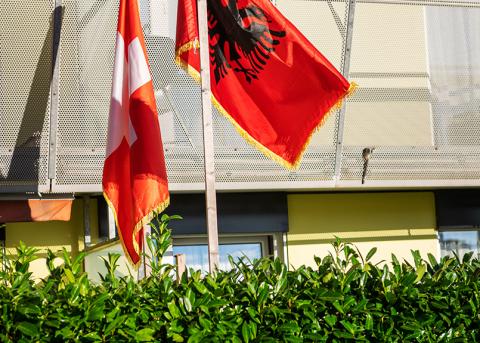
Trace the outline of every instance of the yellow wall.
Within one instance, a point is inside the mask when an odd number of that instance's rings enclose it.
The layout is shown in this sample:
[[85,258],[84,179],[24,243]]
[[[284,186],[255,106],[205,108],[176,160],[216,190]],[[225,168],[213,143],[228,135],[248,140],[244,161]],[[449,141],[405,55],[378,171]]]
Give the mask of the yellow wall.
[[297,267],[303,264],[314,266],[313,255],[324,257],[332,250],[330,244],[336,236],[356,244],[364,256],[373,246],[378,248],[374,261],[386,260],[390,262],[392,252],[400,259],[404,258],[411,261],[410,249],[418,249],[425,257],[428,252],[439,258],[439,248],[436,230],[434,196],[432,192],[406,192],[404,193],[343,193],[321,194],[292,194],[288,196],[289,227],[288,238],[288,261],[291,266]]
[[[75,255],[84,249],[84,231],[83,208],[83,199],[78,199],[73,202],[71,220],[67,222],[61,221],[39,222],[11,223],[7,223],[6,236],[6,244],[7,252],[11,254],[15,254],[15,248],[21,240],[27,245],[40,249],[38,255],[41,256],[49,249],[56,252],[64,248],[69,252]],[[30,269],[35,279],[43,278],[47,275],[48,271],[45,265],[45,260],[42,258],[33,262]],[[97,210],[96,201],[92,199],[90,205],[91,210],[90,214],[91,232],[98,232],[97,225]]]
[[[38,256],[43,257],[47,249],[57,252],[64,248],[74,256],[84,250],[84,200],[80,198],[75,200],[72,207],[71,220],[67,222],[62,221],[38,222],[7,223],[6,238],[6,246],[8,254],[15,254],[15,249],[22,240],[26,245],[39,249]],[[102,257],[107,258],[109,253],[117,253],[121,255],[118,264],[117,275],[122,276],[131,274],[136,275],[136,271],[131,268],[123,252],[120,242],[116,242],[88,251],[84,261],[84,269],[92,280],[96,281],[100,280],[97,272],[105,273],[106,271]],[[91,196],[89,206],[91,239],[92,243],[98,243],[98,213],[97,200]],[[36,280],[46,277],[48,273],[44,257],[34,261],[31,265],[30,270],[33,274],[33,278]],[[57,260],[58,264],[62,261]]]
[[[389,260],[392,252],[400,258],[411,259],[410,249],[419,249],[424,256],[429,252],[438,258],[439,252],[437,234],[435,228],[435,216],[434,197],[432,192],[393,192],[389,193],[340,193],[318,194],[288,194],[289,227],[287,248],[289,264],[295,268],[303,264],[314,266],[313,255],[324,257],[331,249],[331,243],[336,236],[356,244],[364,255],[373,247],[379,248],[374,261]],[[58,251],[64,247],[75,255],[84,248],[83,235],[83,199],[76,199],[73,204],[71,222],[7,223],[7,244],[8,252],[13,253],[20,240],[40,249],[40,255],[48,249]],[[108,252],[123,252],[118,243],[98,250],[91,251],[85,262],[85,268],[93,279],[98,279],[96,272],[104,269],[100,256],[106,256]],[[36,279],[47,276],[44,258],[32,264],[31,269]],[[97,233],[97,208],[95,199],[91,199],[90,209],[91,233]],[[120,262],[119,274],[127,276],[130,272],[128,266],[122,255]]]

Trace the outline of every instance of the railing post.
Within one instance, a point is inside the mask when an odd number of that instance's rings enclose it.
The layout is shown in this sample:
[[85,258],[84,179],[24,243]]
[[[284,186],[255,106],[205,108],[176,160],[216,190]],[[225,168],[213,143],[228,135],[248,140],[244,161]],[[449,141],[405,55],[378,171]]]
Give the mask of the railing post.
[[176,256],[175,254],[176,266],[176,279],[177,283],[181,283],[181,279],[186,269],[186,261],[185,254],[177,254]]

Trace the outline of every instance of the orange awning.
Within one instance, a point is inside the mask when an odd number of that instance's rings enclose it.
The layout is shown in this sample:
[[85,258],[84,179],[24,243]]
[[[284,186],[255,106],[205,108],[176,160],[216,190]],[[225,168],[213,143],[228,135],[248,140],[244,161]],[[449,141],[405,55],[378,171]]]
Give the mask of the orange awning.
[[53,200],[47,199],[43,200],[33,199],[28,200],[16,200],[0,201],[0,222],[20,222],[43,221],[50,221],[54,220],[63,221],[70,221],[71,209],[73,200]]

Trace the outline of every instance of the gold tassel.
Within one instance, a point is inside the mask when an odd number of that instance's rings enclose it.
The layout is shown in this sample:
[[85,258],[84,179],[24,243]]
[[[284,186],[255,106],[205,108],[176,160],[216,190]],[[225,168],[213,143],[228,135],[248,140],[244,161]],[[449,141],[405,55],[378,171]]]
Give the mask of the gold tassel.
[[[342,107],[344,99],[348,98],[356,90],[358,86],[355,82],[352,82],[347,90],[325,114],[319,124],[311,131],[296,160],[292,163],[267,148],[254,138],[237,123],[233,117],[229,114],[212,94],[211,99],[212,102],[215,107],[236,129],[239,134],[251,145],[262,153],[268,158],[278,163],[289,170],[296,170],[299,166],[303,155],[310,142],[313,135],[315,133],[322,127],[330,115]],[[193,48],[196,41],[190,41],[178,49],[177,48],[175,62],[197,81],[200,82],[200,73],[190,65],[181,59],[180,55]]]
[[[136,224],[132,236],[132,241],[134,248],[135,252],[140,256],[140,249],[135,237],[138,232],[155,217],[156,213],[160,213],[168,207],[170,201],[170,197],[167,197],[161,204],[153,209]],[[134,263],[126,248],[121,230],[119,229],[118,232],[120,236],[121,245],[123,249],[124,253],[128,260],[131,265],[133,265],[135,271],[137,271],[141,263],[141,259],[136,263]],[[117,217],[116,211],[112,203],[105,192],[103,192],[104,197],[108,205],[112,210],[117,228],[119,228],[120,228]]]

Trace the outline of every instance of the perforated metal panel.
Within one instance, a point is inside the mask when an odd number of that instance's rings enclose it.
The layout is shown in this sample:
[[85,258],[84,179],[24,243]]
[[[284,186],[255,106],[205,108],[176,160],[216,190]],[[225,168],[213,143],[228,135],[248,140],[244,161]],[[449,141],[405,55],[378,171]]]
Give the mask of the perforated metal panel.
[[[62,30],[61,87],[57,160],[57,178],[53,187],[54,191],[84,191],[99,190],[104,153],[105,132],[107,123],[117,5],[116,1],[107,1],[102,5],[97,1],[71,1],[64,1],[65,17]],[[152,2],[144,0],[139,2],[140,11],[153,79],[162,131],[170,188],[183,190],[202,189],[204,180],[200,89],[198,84],[174,63],[174,11],[175,1]],[[314,137],[300,169],[295,172],[289,172],[268,159],[245,142],[225,118],[214,110],[215,152],[216,175],[220,188],[241,188],[244,183],[287,182],[294,180],[331,180],[333,176],[335,153],[334,141],[336,116],[332,115],[322,131]],[[277,4],[290,15],[291,20],[301,23],[303,32],[310,37],[338,68],[342,66],[345,34],[346,2],[334,2],[282,1]],[[317,34],[318,17],[325,19],[324,34],[321,38]]]
[[55,188],[66,186],[65,190],[73,190],[82,191],[83,185],[93,184],[100,185],[103,166],[110,99],[114,46],[117,22],[118,0],[97,1],[93,0],[61,0],[64,8],[64,16],[61,35],[60,74],[60,96],[57,141],[56,172]]
[[[269,160],[246,143],[227,120],[215,111],[214,118],[216,179],[218,189],[320,189],[374,187],[404,187],[453,185],[470,186],[480,184],[480,1],[400,0],[360,0],[356,2],[352,26],[347,31],[348,1],[277,0],[276,5],[319,49],[340,70],[349,66],[349,79],[361,84],[357,93],[348,100],[344,112],[334,113],[320,131],[315,134],[298,171],[289,172]],[[100,192],[105,149],[118,4],[118,0],[61,0],[64,7],[60,54],[58,131],[56,137],[55,164],[52,192]],[[49,18],[53,10],[53,1],[20,2],[11,0],[0,2],[0,13],[5,19],[0,24],[0,124],[6,133],[0,142],[0,192],[7,186],[48,185],[47,172],[52,46],[49,36]],[[190,191],[203,189],[203,157],[199,85],[173,62],[176,13],[176,0],[139,0],[140,9],[158,107],[170,186],[172,190]],[[361,153],[365,147],[375,147],[368,164],[365,183],[361,183],[364,161]],[[347,35],[352,35],[351,50],[347,49]],[[338,129],[343,115],[345,125],[342,131]],[[336,141],[337,134],[344,139]]]
[[50,98],[50,85],[52,70],[53,12],[53,3],[49,0],[28,1],[2,0],[0,4],[0,154],[0,191],[10,191],[16,189],[27,191],[44,190],[47,185],[47,169],[49,126]]
[[437,180],[437,186],[462,179],[465,185],[480,178],[480,13],[479,3],[473,1],[468,4],[429,2],[412,2],[408,5],[397,1],[387,2],[363,1],[357,4],[355,12],[350,77],[363,86],[348,102],[346,116],[344,148],[342,158],[341,179],[360,182],[364,165],[362,152],[365,147],[376,147],[369,160],[365,185],[381,181],[386,185],[409,180],[404,185],[421,183],[415,181],[428,181]]

